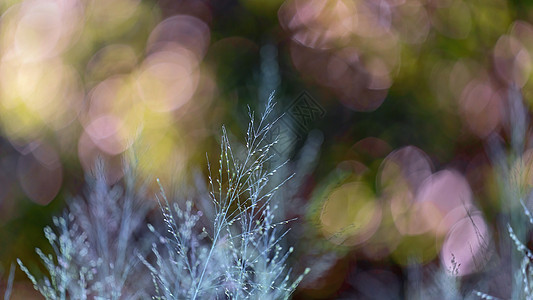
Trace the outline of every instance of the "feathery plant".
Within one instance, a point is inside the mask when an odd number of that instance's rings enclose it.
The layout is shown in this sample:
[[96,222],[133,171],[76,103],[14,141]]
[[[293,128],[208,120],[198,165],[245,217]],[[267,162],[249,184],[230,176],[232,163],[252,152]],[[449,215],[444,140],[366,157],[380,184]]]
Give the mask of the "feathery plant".
[[[525,239],[529,229],[533,228],[533,216],[523,200],[528,197],[533,197],[533,192],[524,179],[529,174],[524,174],[522,167],[528,168],[522,158],[526,145],[528,124],[527,109],[517,86],[510,86],[509,91],[509,101],[507,109],[509,123],[509,130],[508,135],[510,139],[509,147],[507,151],[501,137],[495,133],[488,139],[487,144],[490,158],[496,171],[496,176],[502,201],[502,217],[498,221],[500,232],[500,249],[504,251],[510,246],[514,248],[509,256],[499,257],[494,257],[492,252],[485,251],[487,266],[496,267],[495,272],[502,273],[502,267],[509,267],[512,284],[509,291],[503,292],[509,294],[510,299],[522,299],[533,300],[533,253],[521,240]],[[434,298],[452,299],[456,298],[498,300],[498,298],[485,291],[491,285],[490,270],[486,269],[485,278],[475,283],[477,289],[470,289],[463,293],[461,291],[461,279],[455,277],[454,271],[448,272],[442,269],[433,271],[433,275],[429,276],[429,284],[415,290],[419,294],[427,294]],[[488,250],[489,245],[485,243],[484,248]],[[494,261],[502,259],[499,263]],[[455,266],[453,259],[451,263]]]
[[214,209],[214,219],[209,221],[210,226],[200,228],[200,220],[205,217],[202,211],[195,211],[191,202],[186,203],[185,208],[181,208],[175,203],[171,206],[162,186],[158,198],[169,235],[157,234],[153,226],[149,225],[150,230],[158,235],[160,244],[153,244],[154,263],[150,263],[147,259],[140,257],[152,274],[157,294],[153,299],[288,299],[304,275],[291,279],[291,271],[286,265],[289,254],[294,250],[291,246],[287,251],[282,245],[282,240],[289,230],[279,230],[280,227],[290,221],[274,222],[276,207],[272,200],[275,192],[293,176],[289,176],[275,184],[271,184],[272,177],[285,163],[274,166],[270,163],[274,155],[270,152],[278,140],[269,141],[267,137],[277,120],[269,121],[274,108],[273,93],[269,98],[264,112],[256,123],[253,112],[249,109],[250,124],[247,131],[244,154],[240,156],[231,146],[226,129],[222,127],[218,176],[214,178],[208,158],[210,196]]
[[[512,227],[508,223],[507,227],[510,237],[514,243],[518,251],[523,254],[523,256],[520,264],[520,268],[518,272],[515,276],[518,284],[522,288],[518,289],[517,294],[520,294],[520,298],[528,300],[533,300],[533,266],[532,264],[533,254],[519,239],[514,232]],[[529,210],[526,206],[522,200],[520,200],[521,203],[530,225],[533,225],[533,218]]]
[[[37,290],[47,299],[144,299],[155,293],[153,299],[288,299],[304,276],[291,278],[291,269],[286,266],[288,257],[293,250],[281,245],[288,230],[280,229],[291,220],[277,222],[275,212],[278,206],[272,201],[274,194],[293,176],[287,176],[276,184],[272,183],[274,175],[286,164],[274,165],[272,150],[277,141],[268,139],[271,129],[279,119],[270,120],[275,105],[271,94],[265,110],[257,122],[249,108],[250,123],[246,135],[246,144],[242,155],[231,147],[226,129],[222,128],[218,176],[213,176],[208,162],[210,192],[207,197],[213,206],[213,210],[197,210],[189,200],[183,208],[176,203],[171,204],[158,180],[160,192],[156,197],[159,202],[168,234],[158,233],[153,225],[148,224],[148,229],[155,234],[138,238],[152,247],[153,256],[147,257],[149,249],[135,239],[149,209],[143,188],[138,188],[133,169],[125,168],[124,189],[117,185],[111,186],[107,183],[103,163],[99,161],[93,178],[88,177],[89,187],[86,199],[79,197],[69,203],[69,208],[62,217],[53,218],[54,227],[44,228],[45,236],[54,250],[54,254],[46,254],[40,249],[35,249],[49,274],[39,281],[19,259],[18,262]],[[153,286],[144,275],[151,274]],[[159,242],[151,243],[157,237]]]
[[[523,154],[526,146],[528,123],[527,109],[519,89],[512,85],[509,89],[508,117],[510,122],[509,126],[510,148],[507,156],[499,137],[493,137],[489,142],[491,158],[497,170],[497,177],[502,199],[502,210],[507,216],[503,223],[506,227],[501,230],[503,235],[507,234],[510,240],[502,239],[502,248],[510,245],[515,247],[515,251],[511,252],[509,264],[511,268],[512,285],[510,299],[522,299],[533,300],[533,254],[521,240],[526,238],[528,230],[532,228],[533,222],[533,216],[524,202],[524,198],[533,196],[532,192],[527,182],[523,182],[523,166]],[[473,294],[482,299],[495,300],[499,298],[478,290],[474,290]],[[518,170],[514,169],[518,166]]]
[[[47,226],[44,230],[45,236],[54,250],[54,254],[46,254],[39,248],[35,249],[50,276],[38,281],[21,261],[17,260],[22,270],[27,274],[35,289],[48,299],[135,299],[146,297],[146,292],[142,287],[142,276],[138,277],[142,266],[136,257],[141,250],[135,250],[135,234],[140,229],[149,208],[145,200],[140,197],[144,192],[136,188],[135,176],[131,169],[125,168],[125,190],[118,185],[110,186],[107,181],[102,160],[96,163],[94,178],[87,176],[89,187],[86,200],[78,196],[69,205],[69,209],[62,217],[53,217],[54,229]],[[140,244],[138,249],[143,249]]]
[[[513,269],[513,279],[514,279],[511,299],[520,299],[533,300],[533,253],[520,239],[515,232],[510,224],[507,224],[507,231],[509,236],[515,247],[516,252],[518,252],[521,257],[518,268]],[[533,224],[533,216],[522,199],[519,200],[530,227]],[[494,300],[499,300],[499,298],[477,290],[473,293],[481,299]]]
[[[522,163],[522,157],[526,143],[526,135],[528,124],[527,110],[519,89],[512,85],[509,89],[508,117],[510,122],[509,126],[510,148],[507,155],[500,138],[494,135],[489,141],[490,156],[496,169],[502,203],[502,210],[506,216],[501,225],[505,225],[501,229],[502,235],[507,234],[510,240],[502,239],[502,249],[513,244],[518,251],[511,252],[509,264],[511,268],[512,285],[511,290],[511,299],[533,299],[532,286],[533,275],[530,264],[533,257],[530,250],[520,241],[526,237],[528,227],[526,217],[532,225],[533,219],[526,205],[523,200],[529,192],[529,188],[522,182],[522,170],[515,171],[512,167]],[[498,298],[475,289],[473,294],[482,299],[498,299]]]

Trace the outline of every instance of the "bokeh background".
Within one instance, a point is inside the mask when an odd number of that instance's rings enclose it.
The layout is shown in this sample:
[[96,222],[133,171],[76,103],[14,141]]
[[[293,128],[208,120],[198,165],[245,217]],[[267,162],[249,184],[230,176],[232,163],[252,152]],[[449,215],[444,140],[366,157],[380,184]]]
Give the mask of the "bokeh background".
[[[115,0],[0,0],[0,274],[5,274],[17,256],[30,265],[38,265],[34,247],[48,249],[41,229],[63,210],[66,201],[83,190],[85,172],[91,172],[96,156],[105,159],[110,183],[121,181],[124,153],[134,152],[142,179],[160,178],[165,183],[190,182],[196,169],[206,172],[206,152],[215,157],[221,124],[226,124],[238,141],[247,128],[247,105],[259,113],[273,89],[278,109],[292,118],[282,124],[286,144],[278,152],[304,164],[293,164],[300,177],[284,211],[288,217],[298,217],[287,241],[296,247],[292,263],[313,268],[294,296],[301,299],[392,299],[404,296],[408,269],[413,264],[441,266],[451,270],[455,261],[461,266],[453,275],[468,278],[483,268],[484,260],[477,259],[495,231],[493,221],[498,215],[501,201],[496,187],[494,170],[486,153],[487,140],[497,135],[505,140],[509,138],[509,89],[520,90],[527,105],[533,98],[533,3],[523,0]],[[532,183],[533,150],[527,150],[517,170],[520,182]],[[31,286],[18,269],[15,284],[20,293],[31,293]]]

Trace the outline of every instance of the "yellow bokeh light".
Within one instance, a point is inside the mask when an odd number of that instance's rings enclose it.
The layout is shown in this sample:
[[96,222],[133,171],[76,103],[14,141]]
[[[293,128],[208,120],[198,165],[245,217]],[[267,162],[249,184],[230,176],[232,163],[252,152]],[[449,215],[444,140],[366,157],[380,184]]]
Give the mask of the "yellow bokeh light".
[[373,235],[379,226],[381,219],[381,208],[370,188],[364,182],[351,182],[344,184],[338,188],[332,191],[324,203],[320,217],[323,232],[330,241],[337,244],[348,245],[354,245],[363,243]]

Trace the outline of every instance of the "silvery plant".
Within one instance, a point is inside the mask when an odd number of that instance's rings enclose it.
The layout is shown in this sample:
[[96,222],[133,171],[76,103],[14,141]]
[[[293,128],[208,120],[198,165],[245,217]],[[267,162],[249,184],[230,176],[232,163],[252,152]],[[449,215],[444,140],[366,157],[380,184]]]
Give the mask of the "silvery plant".
[[197,194],[198,201],[175,201],[169,198],[158,179],[159,191],[155,196],[161,210],[163,222],[161,226],[146,224],[151,201],[135,178],[134,168],[125,170],[124,184],[107,184],[103,163],[98,163],[93,175],[88,177],[88,190],[85,197],[73,198],[63,216],[52,219],[54,226],[44,228],[45,235],[54,250],[52,255],[36,249],[49,275],[38,280],[19,259],[18,262],[37,290],[47,299],[179,299],[288,299],[309,269],[294,277],[288,265],[288,258],[294,248],[285,245],[286,225],[289,221],[280,221],[276,214],[275,193],[293,177],[287,176],[280,180],[278,175],[286,163],[274,164],[273,148],[279,140],[271,138],[271,131],[278,119],[272,118],[274,104],[272,94],[264,111],[257,120],[249,108],[250,121],[246,134],[245,146],[232,147],[226,130],[223,126],[217,172],[213,171],[208,158],[208,192]]
[[[46,254],[38,247],[36,251],[49,274],[39,281],[19,259],[18,264],[32,282],[35,289],[47,299],[135,299],[146,297],[146,291],[136,288],[144,282],[149,282],[149,276],[142,276],[143,266],[137,258],[141,249],[149,249],[149,244],[143,247],[141,243],[135,241],[138,234],[142,234],[144,221],[149,208],[142,189],[138,189],[133,170],[125,168],[124,188],[119,185],[109,185],[106,178],[103,162],[98,161],[93,175],[87,176],[88,189],[85,197],[75,197],[62,217],[53,217],[53,227],[44,227],[44,235],[54,250],[54,254]],[[145,234],[145,239],[150,239],[149,235]]]
[[[486,143],[489,157],[495,170],[501,204],[501,213],[495,224],[498,230],[497,240],[486,245],[483,267],[478,274],[469,278],[462,278],[457,276],[457,269],[462,266],[452,261],[454,269],[445,271],[442,267],[429,270],[429,276],[425,276],[425,281],[418,276],[412,276],[414,280],[409,284],[408,293],[411,299],[484,299],[488,300],[519,299],[533,300],[533,251],[527,247],[526,242],[533,225],[533,217],[530,206],[533,201],[533,192],[527,183],[522,182],[524,176],[528,175],[524,159],[524,149],[532,147],[526,144],[526,135],[529,125],[528,114],[520,92],[516,87],[510,87],[508,91],[509,100],[507,110],[509,123],[507,135],[510,139],[508,146],[503,143],[504,139],[495,133],[487,139]],[[416,275],[416,271],[410,273]]]
[[[525,105],[520,90],[515,86],[511,86],[508,92],[509,101],[508,110],[510,146],[506,152],[500,137],[493,137],[489,144],[493,163],[499,172],[497,177],[502,201],[502,210],[506,216],[500,223],[500,234],[505,237],[501,242],[501,249],[510,249],[500,257],[501,266],[509,270],[510,277],[509,288],[506,298],[533,300],[533,267],[532,263],[533,255],[531,250],[525,245],[533,225],[533,217],[529,206],[533,203],[533,192],[528,182],[523,182],[524,178],[527,178],[528,172],[527,160],[524,156],[526,148],[531,148],[531,144],[527,145],[527,133],[529,125],[528,114],[528,109]],[[501,299],[488,291],[487,287],[475,289],[474,293],[478,298],[493,300]]]

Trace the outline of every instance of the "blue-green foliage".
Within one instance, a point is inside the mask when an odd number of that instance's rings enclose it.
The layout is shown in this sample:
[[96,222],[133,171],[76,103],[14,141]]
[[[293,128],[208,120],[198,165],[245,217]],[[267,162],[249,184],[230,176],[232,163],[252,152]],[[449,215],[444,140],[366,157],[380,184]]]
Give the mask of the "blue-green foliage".
[[[197,209],[190,200],[182,207],[176,203],[170,203],[162,187],[157,195],[166,228],[165,235],[148,223],[148,231],[143,229],[150,202],[135,181],[135,173],[126,170],[124,190],[118,185],[110,186],[107,182],[103,165],[99,162],[94,177],[88,177],[89,185],[87,197],[73,199],[65,216],[52,219],[55,226],[44,228],[45,235],[54,250],[52,255],[36,249],[48,273],[43,279],[37,279],[19,259],[18,263],[37,289],[46,299],[144,299],[151,297],[155,299],[288,299],[304,275],[291,279],[291,270],[286,266],[288,256],[294,249],[282,247],[282,241],[288,230],[281,229],[288,221],[275,221],[276,204],[271,202],[274,194],[291,176],[273,185],[270,180],[285,164],[274,166],[271,162],[273,155],[271,149],[278,142],[266,139],[276,121],[268,121],[274,107],[271,96],[257,124],[252,113],[243,153],[234,153],[224,127],[221,142],[218,174],[209,176],[210,193],[204,196],[214,207],[204,211]],[[212,165],[208,163],[210,175]]]

